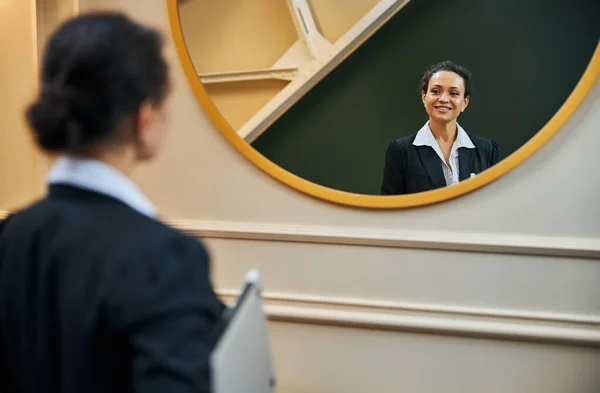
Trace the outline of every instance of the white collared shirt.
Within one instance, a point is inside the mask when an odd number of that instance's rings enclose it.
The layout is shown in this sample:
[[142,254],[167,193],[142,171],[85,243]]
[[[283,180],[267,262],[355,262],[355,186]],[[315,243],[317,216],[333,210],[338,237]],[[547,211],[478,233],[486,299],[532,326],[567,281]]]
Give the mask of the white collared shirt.
[[152,217],[156,217],[155,208],[133,182],[124,175],[112,167],[96,160],[76,157],[63,157],[58,159],[48,174],[47,179],[48,184],[64,184],[73,186],[103,194],[114,198],[126,204],[140,213]]
[[459,183],[459,154],[458,149],[462,147],[465,148],[474,149],[475,147],[468,135],[461,126],[457,124],[457,136],[452,146],[449,159],[450,167],[446,162],[442,152],[429,126],[429,121],[419,130],[412,145],[419,146],[428,146],[432,147],[440,159],[447,186]]

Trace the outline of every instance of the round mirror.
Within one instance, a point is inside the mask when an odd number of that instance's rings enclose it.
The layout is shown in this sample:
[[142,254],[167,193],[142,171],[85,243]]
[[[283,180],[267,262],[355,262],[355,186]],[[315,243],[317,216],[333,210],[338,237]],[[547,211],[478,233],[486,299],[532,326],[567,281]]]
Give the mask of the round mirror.
[[399,208],[435,203],[465,194],[496,180],[535,153],[564,125],[592,88],[600,72],[600,2],[596,0],[549,1],[545,0],[462,1],[352,0],[167,0],[173,36],[184,70],[203,108],[230,142],[253,163],[287,185],[318,198],[347,205],[377,208]]

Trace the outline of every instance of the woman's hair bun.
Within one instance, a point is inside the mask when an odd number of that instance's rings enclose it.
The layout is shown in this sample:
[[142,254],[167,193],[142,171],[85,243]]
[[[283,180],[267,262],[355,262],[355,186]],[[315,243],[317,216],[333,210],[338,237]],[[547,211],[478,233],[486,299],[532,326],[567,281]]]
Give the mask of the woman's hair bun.
[[38,99],[27,109],[26,116],[39,146],[46,151],[58,153],[67,153],[95,147],[117,136],[124,121],[137,112],[145,100],[161,103],[169,90],[168,66],[162,55],[162,36],[158,31],[139,25],[123,14],[111,12],[97,12],[80,15],[63,23],[50,37],[44,52],[41,73],[41,89]]
[[77,104],[78,97],[76,92],[60,86],[48,86],[43,88],[37,101],[30,106],[27,112],[27,118],[32,127],[39,146],[45,150],[50,151],[59,151],[70,150],[81,146],[84,139],[84,131],[81,125],[72,112],[73,107]]

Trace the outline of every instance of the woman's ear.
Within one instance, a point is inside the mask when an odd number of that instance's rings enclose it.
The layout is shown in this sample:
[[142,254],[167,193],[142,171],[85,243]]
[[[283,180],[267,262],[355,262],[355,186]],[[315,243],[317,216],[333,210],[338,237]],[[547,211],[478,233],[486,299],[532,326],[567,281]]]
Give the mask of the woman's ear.
[[463,103],[463,108],[462,106],[461,112],[465,112],[464,111],[467,107],[469,103],[470,99],[470,96],[466,96]]
[[426,105],[426,100],[425,102],[426,92],[424,91],[422,91],[422,102],[425,107]]
[[148,138],[148,133],[151,127],[153,120],[154,116],[153,105],[150,100],[145,100],[139,107],[137,113],[133,116],[134,122],[134,135],[137,141],[143,141]]

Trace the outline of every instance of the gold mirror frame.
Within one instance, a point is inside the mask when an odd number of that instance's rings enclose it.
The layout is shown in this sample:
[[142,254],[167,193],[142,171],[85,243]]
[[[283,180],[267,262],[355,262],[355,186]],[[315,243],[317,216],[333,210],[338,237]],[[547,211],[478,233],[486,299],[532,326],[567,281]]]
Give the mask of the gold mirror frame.
[[257,167],[284,184],[309,195],[323,200],[347,206],[382,209],[396,209],[423,206],[449,200],[476,190],[498,179],[528,159],[552,138],[566,123],[577,110],[593,87],[600,74],[600,41],[596,48],[588,66],[573,91],[555,114],[538,133],[520,148],[497,164],[479,175],[454,185],[420,193],[395,196],[381,196],[351,193],[333,189],[319,185],[299,177],[285,170],[266,158],[240,137],[219,112],[204,88],[197,75],[186,46],[180,22],[177,0],[166,0],[172,36],[182,67],[196,97],[210,119],[231,144]]

